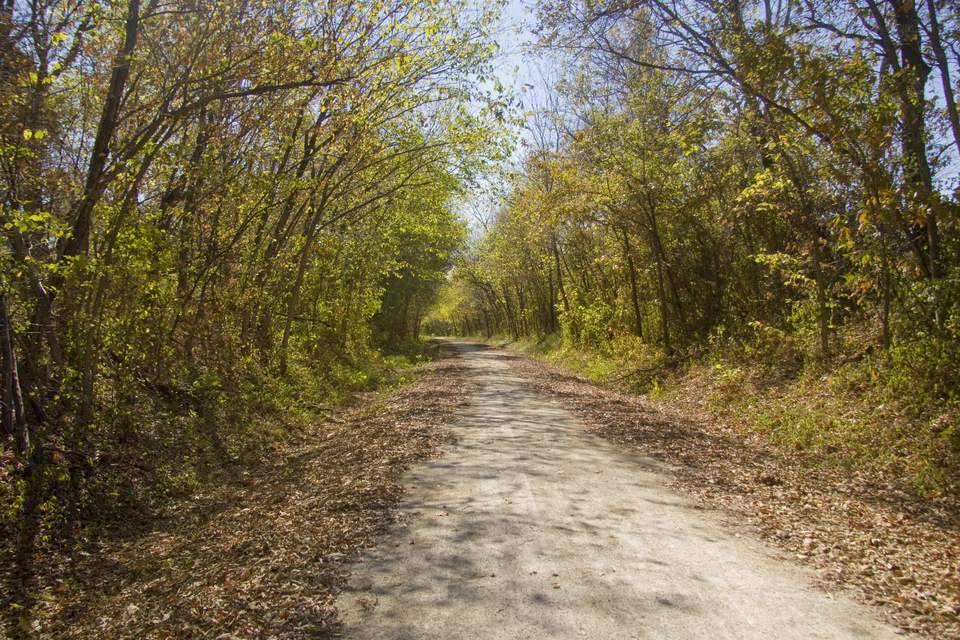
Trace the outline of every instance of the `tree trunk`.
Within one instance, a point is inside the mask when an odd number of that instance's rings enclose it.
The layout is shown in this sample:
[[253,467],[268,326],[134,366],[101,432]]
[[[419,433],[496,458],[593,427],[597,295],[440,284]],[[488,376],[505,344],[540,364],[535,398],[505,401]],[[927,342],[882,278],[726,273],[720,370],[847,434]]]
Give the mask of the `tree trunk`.
[[926,150],[925,111],[926,104],[925,87],[931,70],[924,59],[920,37],[919,18],[914,0],[890,0],[894,10],[899,40],[900,63],[902,67],[899,88],[902,117],[902,148],[905,164],[905,177],[909,187],[911,199],[920,211],[925,214],[929,276],[933,279],[941,278],[940,261],[940,243],[932,173]]
[[941,79],[941,84],[944,95],[947,112],[957,150],[960,152],[960,116],[957,108],[953,86],[951,80],[948,60],[941,40],[940,29],[936,8],[935,0],[927,0],[927,5],[929,17],[930,34],[930,44],[937,60]]
[[[686,320],[684,310],[680,300],[676,285],[666,257],[666,253],[661,240],[654,201],[648,192],[647,197],[648,207],[645,211],[648,219],[650,240],[656,259],[658,286],[658,294],[661,300],[661,308],[662,324],[665,330],[667,326],[667,310],[666,287],[664,281],[665,275],[669,282],[671,298],[677,311],[678,324],[686,335]],[[672,344],[666,331],[664,336],[664,345],[668,353],[672,353]]]
[[[823,267],[820,247],[814,246],[812,253],[815,286],[816,290],[819,343],[821,356],[825,361],[830,355],[830,316],[826,286],[826,279]],[[815,239],[814,244],[818,243],[820,239]]]
[[3,373],[2,422],[4,430],[13,437],[16,452],[18,456],[25,456],[30,446],[30,434],[25,411],[14,342],[10,322],[6,294],[0,292],[0,361]]
[[547,314],[548,332],[553,333],[558,330],[558,322],[556,306],[557,302],[553,276],[552,272],[548,272],[548,294],[549,296]]
[[292,331],[293,321],[299,309],[301,291],[307,267],[309,263],[310,251],[315,234],[309,234],[306,239],[299,259],[296,277],[287,302],[285,318],[280,350],[279,368],[281,374],[286,375],[288,366],[288,347]]
[[83,194],[74,211],[74,220],[70,236],[66,239],[61,255],[67,257],[84,254],[88,251],[91,232],[93,211],[104,190],[103,178],[106,171],[110,142],[118,123],[119,112],[126,83],[129,76],[133,54],[137,41],[139,22],[140,0],[128,0],[128,6],[124,40],[115,60],[92,151]]
[[552,240],[552,251],[555,263],[557,281],[557,285],[565,313],[569,313],[569,303],[565,289],[563,278],[560,254],[558,244],[555,236]]
[[891,345],[890,320],[890,316],[892,292],[892,281],[889,262],[890,262],[887,243],[886,225],[881,223],[879,227],[881,242],[882,259],[881,288],[882,301],[880,313],[881,329],[881,344],[884,350],[888,351]]
[[509,290],[506,284],[504,284],[502,290],[507,319],[512,337],[515,339],[519,338],[519,328],[516,316],[510,298]]
[[661,325],[662,341],[666,355],[672,355],[673,351],[669,328],[669,315],[665,289],[663,272],[660,255],[656,252],[655,261]]
[[631,290],[631,299],[634,315],[634,334],[639,338],[643,338],[641,309],[640,308],[638,288],[636,269],[629,240],[629,235],[626,228],[622,228],[624,254],[628,270]]

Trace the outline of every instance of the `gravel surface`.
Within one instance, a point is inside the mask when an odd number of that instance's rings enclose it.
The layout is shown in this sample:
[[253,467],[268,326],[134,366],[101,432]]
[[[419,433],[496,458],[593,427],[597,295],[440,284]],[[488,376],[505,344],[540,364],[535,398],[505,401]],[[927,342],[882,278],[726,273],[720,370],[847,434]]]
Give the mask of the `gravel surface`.
[[720,522],[720,518],[670,487],[670,467],[594,435],[558,398],[531,385],[528,371],[510,365],[517,357],[469,343],[452,343],[476,390],[467,393],[451,428],[458,443],[438,458],[415,467],[402,479],[407,491],[400,506],[403,517],[355,569],[348,588],[337,601],[345,624],[341,636],[354,639],[547,639],[584,638],[730,639],[895,638],[898,632],[848,597],[828,594],[812,585],[814,575],[781,558],[769,547]]
[[810,467],[799,454],[697,408],[706,390],[689,387],[684,402],[667,404],[597,386],[553,365],[508,354],[513,371],[538,390],[560,400],[584,422],[588,430],[628,451],[636,451],[670,465],[670,486],[706,507],[719,509],[725,519],[787,552],[790,560],[814,569],[818,585],[829,591],[844,590],[902,629],[937,639],[960,639],[960,507],[950,498],[924,499],[903,491],[891,479],[849,470]]

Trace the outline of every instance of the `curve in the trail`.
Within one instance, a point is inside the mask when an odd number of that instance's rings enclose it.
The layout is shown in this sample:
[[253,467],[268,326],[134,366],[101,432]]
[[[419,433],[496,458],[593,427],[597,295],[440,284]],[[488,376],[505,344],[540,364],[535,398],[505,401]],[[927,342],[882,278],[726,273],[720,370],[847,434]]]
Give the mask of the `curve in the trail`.
[[401,508],[406,517],[356,568],[351,587],[339,600],[345,623],[342,636],[358,640],[565,639],[837,639],[902,637],[858,604],[813,588],[809,575],[760,543],[739,535],[668,488],[666,470],[655,461],[623,451],[586,431],[571,413],[511,375],[504,353],[477,345],[454,342],[447,345],[472,371],[478,390],[467,397],[458,422],[451,427],[459,441],[441,457],[411,470],[404,482],[408,490]]

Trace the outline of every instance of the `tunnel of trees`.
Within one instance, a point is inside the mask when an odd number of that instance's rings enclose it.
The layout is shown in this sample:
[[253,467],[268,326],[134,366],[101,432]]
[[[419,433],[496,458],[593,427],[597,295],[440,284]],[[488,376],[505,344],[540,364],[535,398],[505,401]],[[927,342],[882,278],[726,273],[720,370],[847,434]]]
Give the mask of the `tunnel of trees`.
[[[883,389],[937,441],[933,467],[957,474],[960,451],[960,120],[955,96],[960,76],[960,3],[944,0],[535,0],[536,50],[552,62],[544,85],[521,100],[497,80],[495,26],[503,3],[462,0],[0,0],[0,176],[3,186],[0,232],[0,530],[3,548],[27,565],[37,545],[76,540],[256,456],[268,456],[276,425],[266,418],[336,400],[372,381],[391,354],[417,354],[421,332],[556,340],[568,349],[632,355],[643,367],[675,369],[715,352],[753,354],[789,375],[854,366],[862,389]],[[461,211],[491,174],[497,184],[494,213],[471,225]],[[525,122],[521,153],[513,153],[513,125]]]

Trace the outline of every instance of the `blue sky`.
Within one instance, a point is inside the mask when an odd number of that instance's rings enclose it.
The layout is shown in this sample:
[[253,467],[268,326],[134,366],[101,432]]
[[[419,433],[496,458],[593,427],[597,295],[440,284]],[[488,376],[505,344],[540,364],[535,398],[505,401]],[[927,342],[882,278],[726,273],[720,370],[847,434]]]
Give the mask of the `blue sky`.
[[[494,64],[494,72],[501,84],[524,102],[524,108],[529,110],[532,93],[526,86],[532,85],[539,90],[538,69],[542,62],[525,50],[534,38],[532,31],[534,17],[528,5],[530,0],[508,0],[494,34],[500,50]],[[491,220],[500,204],[496,192],[505,185],[499,184],[502,176],[492,175],[480,181],[479,188],[460,204],[460,212],[475,232],[481,231],[485,224]],[[510,163],[517,164],[522,156],[522,148],[519,144],[515,147]],[[516,131],[518,142],[524,135],[523,129]]]
[[498,66],[501,74],[501,81],[507,84],[508,80],[517,79],[525,79],[530,70],[528,63],[523,54],[523,47],[533,39],[532,26],[534,18],[529,9],[522,0],[509,0],[505,8],[497,38],[501,51],[501,59]]
[[[531,110],[535,107],[536,97],[550,90],[544,83],[543,72],[550,67],[550,61],[530,50],[535,38],[533,31],[535,16],[529,5],[533,0],[508,0],[496,37],[501,51],[495,64],[495,73],[503,85],[512,88],[514,95],[524,103],[524,111]],[[520,149],[514,155],[514,160],[519,160]]]

